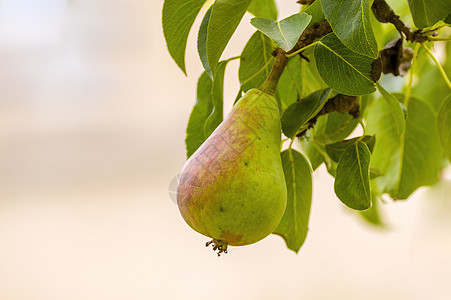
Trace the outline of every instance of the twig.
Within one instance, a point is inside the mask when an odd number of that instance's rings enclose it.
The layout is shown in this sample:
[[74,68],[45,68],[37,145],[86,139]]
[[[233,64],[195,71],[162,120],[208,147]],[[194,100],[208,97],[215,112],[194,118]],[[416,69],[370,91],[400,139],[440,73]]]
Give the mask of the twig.
[[291,54],[313,43],[316,39],[320,38],[329,33],[332,32],[332,28],[327,20],[325,20],[314,24],[303,32],[295,46],[291,50],[287,52],[287,54]]
[[421,43],[427,41],[427,37],[423,35],[422,29],[420,29],[413,31],[406,25],[402,21],[399,16],[394,13],[393,9],[389,6],[385,0],[374,0],[371,8],[372,8],[373,13],[378,21],[382,23],[390,23],[394,25],[398,31],[403,33],[408,41]]
[[327,100],[327,101],[323,108],[313,117],[308,121],[308,125],[307,129],[301,132],[296,135],[298,137],[302,137],[306,133],[308,129],[312,128],[315,125],[318,118],[323,115],[334,112],[344,113],[348,113],[353,116],[354,120],[360,117],[360,106],[357,100],[357,96],[353,96],[338,94],[337,95]]
[[320,22],[315,24],[311,27],[303,32],[295,46],[291,50],[287,52],[280,48],[276,49],[273,54],[276,58],[276,60],[267,79],[260,88],[261,90],[274,95],[276,88],[277,84],[288,62],[288,56],[313,43],[317,39],[333,31],[327,20]]

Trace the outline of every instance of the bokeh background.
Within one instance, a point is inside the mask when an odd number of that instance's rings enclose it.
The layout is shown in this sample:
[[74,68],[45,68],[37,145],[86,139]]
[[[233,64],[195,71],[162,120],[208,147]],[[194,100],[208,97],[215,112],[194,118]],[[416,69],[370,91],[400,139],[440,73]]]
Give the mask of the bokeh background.
[[[333,193],[333,181],[322,166],[314,177],[314,192],[309,233],[306,242],[298,255],[288,250],[280,236],[271,236],[254,245],[230,249],[229,254],[219,257],[204,246],[207,238],[191,230],[183,221],[170,195],[170,183],[185,162],[184,133],[190,110],[195,100],[196,81],[202,70],[196,51],[196,29],[190,34],[187,50],[187,78],[177,67],[167,52],[161,28],[162,0],[0,0],[0,300],[76,300],[207,299],[424,299],[446,300],[451,294],[451,174],[449,168],[441,174],[442,180],[432,188],[419,190],[407,201],[393,202],[387,199],[382,206],[386,227],[374,228],[340,203]],[[237,56],[253,31],[247,14],[223,57]],[[225,92],[226,110],[230,108],[238,87],[237,74],[238,64],[235,60],[228,67]],[[299,6],[293,1],[279,1],[280,19],[292,14]],[[194,28],[201,22],[197,18]]]

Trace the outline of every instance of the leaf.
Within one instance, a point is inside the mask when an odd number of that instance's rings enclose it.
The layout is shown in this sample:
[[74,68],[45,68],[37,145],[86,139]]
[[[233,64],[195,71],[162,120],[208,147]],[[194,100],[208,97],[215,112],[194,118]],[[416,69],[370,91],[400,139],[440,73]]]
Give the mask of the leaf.
[[378,169],[370,167],[370,180],[372,180],[381,176],[383,176],[383,175]]
[[[360,118],[355,118],[348,113],[331,112],[318,118],[318,120],[315,126],[316,137],[317,141],[323,144],[330,144],[335,143],[341,141],[349,136],[360,122]],[[372,97],[372,95],[365,95],[359,98],[360,111],[360,115],[364,115],[366,108],[368,103]]]
[[431,105],[422,100],[411,97],[408,101],[407,110],[407,118],[404,132],[399,133],[389,103],[385,101],[374,101],[369,109],[372,113],[367,115],[366,130],[368,134],[376,134],[377,139],[371,161],[371,167],[378,169],[384,175],[375,179],[377,189],[382,193],[389,193],[394,199],[405,199],[420,186],[433,184],[438,178],[442,157],[437,126],[437,116]]
[[215,75],[217,64],[225,48],[240,22],[248,7],[251,1],[252,0],[216,0],[213,5],[209,23],[208,24],[206,45],[208,62],[213,75]]
[[204,130],[204,134],[207,139],[210,135],[223,120],[223,89],[225,69],[227,64],[230,61],[228,60],[224,61],[221,61],[218,66],[216,75],[213,81],[211,94],[213,102],[213,110],[208,118],[205,123]]
[[445,19],[444,22],[447,24],[451,24],[451,13],[449,14],[448,15]]
[[282,219],[278,226],[273,233],[279,235],[284,238],[288,248],[297,253],[304,242],[308,231],[308,224],[311,204],[312,192],[312,172],[309,163],[303,155],[291,148],[281,153],[282,162],[287,186],[287,206]]
[[377,199],[376,195],[372,189],[372,204],[370,208],[366,210],[358,212],[363,218],[365,220],[371,224],[377,226],[381,226],[381,227],[385,226],[380,213],[379,204],[379,199]]
[[[399,132],[396,125],[395,116],[392,112],[393,110],[389,102],[379,98],[368,105],[368,113],[365,120],[366,128],[366,133],[370,135],[375,135],[377,140],[374,147],[371,159],[371,167],[378,170],[385,175],[375,179],[375,183],[378,191],[382,194],[388,192],[392,193],[396,189],[399,176],[401,155],[400,149],[403,132]],[[396,114],[403,113],[398,111]]]
[[[296,86],[296,92],[300,92],[301,94],[297,96],[295,100],[301,99],[316,91],[321,89],[328,88],[328,86],[322,79],[317,70],[315,62],[315,58],[312,54],[309,58],[310,62],[300,58],[300,56],[295,56],[298,58],[291,58],[288,63],[291,75],[288,75],[286,70],[282,73],[282,77],[279,81],[278,87],[278,91],[284,94],[284,91],[280,91],[284,85],[285,77],[293,77],[297,83]],[[293,98],[282,100],[289,100],[283,103],[288,105],[294,102],[290,102]],[[295,83],[289,83],[285,82],[285,86],[289,88],[294,89],[290,85]],[[305,54],[311,51],[309,49],[303,53]],[[287,81],[292,81],[291,78]],[[298,64],[299,62],[298,66],[294,66]]]
[[303,12],[307,13],[307,14],[312,16],[312,18],[309,23],[307,27],[308,28],[310,27],[314,24],[322,21],[325,20],[325,16],[322,9],[320,1],[314,1],[313,3],[308,6],[307,7]]
[[[415,70],[415,72],[418,77],[421,78],[415,87],[412,88],[411,94],[421,98],[427,101],[433,106],[437,112],[440,108],[443,100],[448,96],[450,91],[448,86],[445,84],[440,84],[443,82],[443,78],[440,72],[436,67],[431,64],[429,64],[422,69],[424,70]],[[451,61],[451,56],[447,56],[447,61]],[[446,44],[451,45],[451,42]],[[415,69],[418,67],[415,65]],[[450,46],[447,47],[451,48]]]
[[304,125],[314,116],[320,111],[325,104],[328,96],[332,89],[324,89],[315,92],[288,107],[283,114],[281,120],[282,126],[282,130],[285,135],[290,138],[294,138],[296,134],[300,131],[307,129]]
[[256,17],[268,19],[277,20],[278,11],[276,5],[275,0],[253,0],[250,4],[247,10]]
[[369,11],[370,7],[369,0],[321,0],[322,9],[334,32],[344,45],[353,51],[360,54],[370,57],[374,59],[378,56],[378,46],[372,30]]
[[273,48],[271,40],[265,35],[259,31],[256,31],[251,37],[244,48],[240,57],[240,63],[238,75],[242,90],[245,92],[253,88],[258,88],[265,80],[268,76],[274,63],[274,58],[271,54]]
[[326,152],[331,159],[337,162],[338,162],[342,154],[344,153],[348,146],[360,140],[366,144],[371,153],[373,149],[376,141],[375,136],[371,136],[367,135],[362,138],[363,137],[358,137],[330,144],[325,145]]
[[323,88],[327,88],[328,86],[323,80],[320,75],[316,66],[316,60],[313,52],[311,56],[310,57],[310,63],[306,62],[305,74],[304,72],[305,76],[304,78],[308,78],[309,79],[304,86],[305,88],[304,93],[310,94],[310,93]]
[[324,158],[323,157],[316,147],[311,130],[309,130],[306,134],[300,141],[303,152],[308,158],[312,167],[313,171],[314,171],[324,162]]
[[447,0],[408,0],[409,7],[412,15],[413,20],[415,24],[419,28],[423,28],[428,27],[433,25],[439,21],[445,19],[449,14],[451,10],[451,1]]
[[358,210],[363,210],[368,209],[371,205],[371,194],[369,174],[370,157],[371,155],[370,151],[365,143],[361,141],[359,141],[348,146],[339,160],[336,172],[334,187],[335,192],[338,198],[346,205],[351,208]]
[[377,84],[378,89],[381,94],[383,98],[387,103],[389,107],[389,111],[391,112],[397,135],[402,135],[400,134],[404,133],[405,127],[405,122],[404,113],[400,103],[399,102],[396,98],[396,97],[386,91],[381,85]]
[[185,52],[188,35],[194,21],[200,10],[206,1],[207,0],[165,0],[163,7],[163,15],[162,19],[163,25],[163,30],[168,50],[174,60],[184,73],[186,74],[185,63]]
[[[414,74],[421,79],[412,87],[411,94],[427,101],[432,104],[437,112],[438,112],[442,104],[443,100],[447,98],[450,94],[450,88],[444,83],[443,78],[441,73],[435,64],[431,59],[424,47],[421,46],[415,61]],[[446,74],[451,74],[451,43],[447,42],[445,46],[445,51],[441,53],[447,59],[441,64]]]
[[214,80],[210,78],[206,71],[202,73],[198,81],[197,94],[197,100],[192,111],[188,122],[186,138],[185,140],[188,159],[209,136],[223,120],[223,89],[225,69],[230,60],[225,61],[221,61],[218,66],[217,75]]
[[438,130],[441,144],[449,160],[451,161],[451,95],[445,101],[442,106],[438,114],[437,121]]
[[[427,185],[431,185],[437,181],[441,165],[442,155],[440,147],[440,139],[437,127],[437,116],[433,109],[427,102],[411,97],[408,103],[407,112],[408,115],[407,120],[403,146],[401,149],[402,160],[401,171],[397,193],[395,196],[398,199],[405,199],[409,197],[411,193],[421,186]],[[450,127],[451,122],[446,125]]]
[[197,100],[194,106],[190,115],[187,128],[185,141],[188,159],[206,139],[204,132],[204,128],[206,120],[210,115],[213,109],[213,103],[211,95],[212,83],[211,79],[206,72],[203,72],[198,81],[197,90]]
[[370,76],[371,72],[373,59],[351,51],[343,45],[333,32],[322,38],[315,47],[315,55],[316,65],[320,75],[326,84],[338,92],[347,95],[360,95],[373,93],[375,90],[374,83]]
[[197,46],[200,59],[205,70],[210,77],[213,78],[211,70],[208,62],[206,46],[207,36],[207,30],[210,17],[212,8],[212,6],[210,6],[210,7],[207,11],[201,23],[198,34]]
[[332,112],[322,116],[319,118],[316,124],[316,132],[317,140],[324,144],[328,144],[340,141],[346,138],[352,133],[359,122],[359,119],[354,118],[353,116],[347,113]]
[[235,105],[241,98],[243,96],[243,92],[241,88],[240,88],[235,98],[233,105]]
[[337,162],[330,160],[329,161],[325,160],[325,165],[329,174],[333,177],[335,178],[336,176],[336,172],[338,164]]
[[251,24],[256,28],[265,34],[275,42],[278,46],[286,51],[292,49],[298,40],[300,36],[305,29],[309,23],[312,17],[304,13],[296,13],[280,21],[275,21],[267,19],[259,18],[255,18],[251,19]]
[[301,59],[299,56],[297,56],[290,59],[281,76],[278,83],[277,88],[278,93],[282,103],[284,107],[288,106],[295,102],[303,97],[303,67]]

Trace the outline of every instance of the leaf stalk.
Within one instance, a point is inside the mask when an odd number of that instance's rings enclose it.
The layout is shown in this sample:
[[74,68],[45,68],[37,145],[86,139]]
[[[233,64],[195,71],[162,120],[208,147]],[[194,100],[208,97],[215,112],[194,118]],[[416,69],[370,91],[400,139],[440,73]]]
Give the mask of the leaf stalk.
[[426,43],[421,43],[421,45],[427,52],[432,59],[433,59],[437,66],[441,74],[449,88],[451,89],[451,83],[444,70],[439,62],[430,50],[425,44]]

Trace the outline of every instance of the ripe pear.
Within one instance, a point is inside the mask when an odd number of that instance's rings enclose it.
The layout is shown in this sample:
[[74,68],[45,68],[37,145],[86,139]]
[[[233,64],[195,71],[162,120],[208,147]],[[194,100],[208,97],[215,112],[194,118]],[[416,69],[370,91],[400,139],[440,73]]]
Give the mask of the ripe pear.
[[224,120],[188,160],[182,170],[177,191],[177,201],[180,212],[188,225],[198,232],[213,239],[210,243],[214,243],[214,250],[218,249],[219,253],[227,251],[227,245],[240,246],[252,244],[271,234],[280,222],[286,208],[287,194],[285,179],[280,155],[281,137],[280,115],[277,101],[273,96],[258,89],[251,89],[238,101]]

